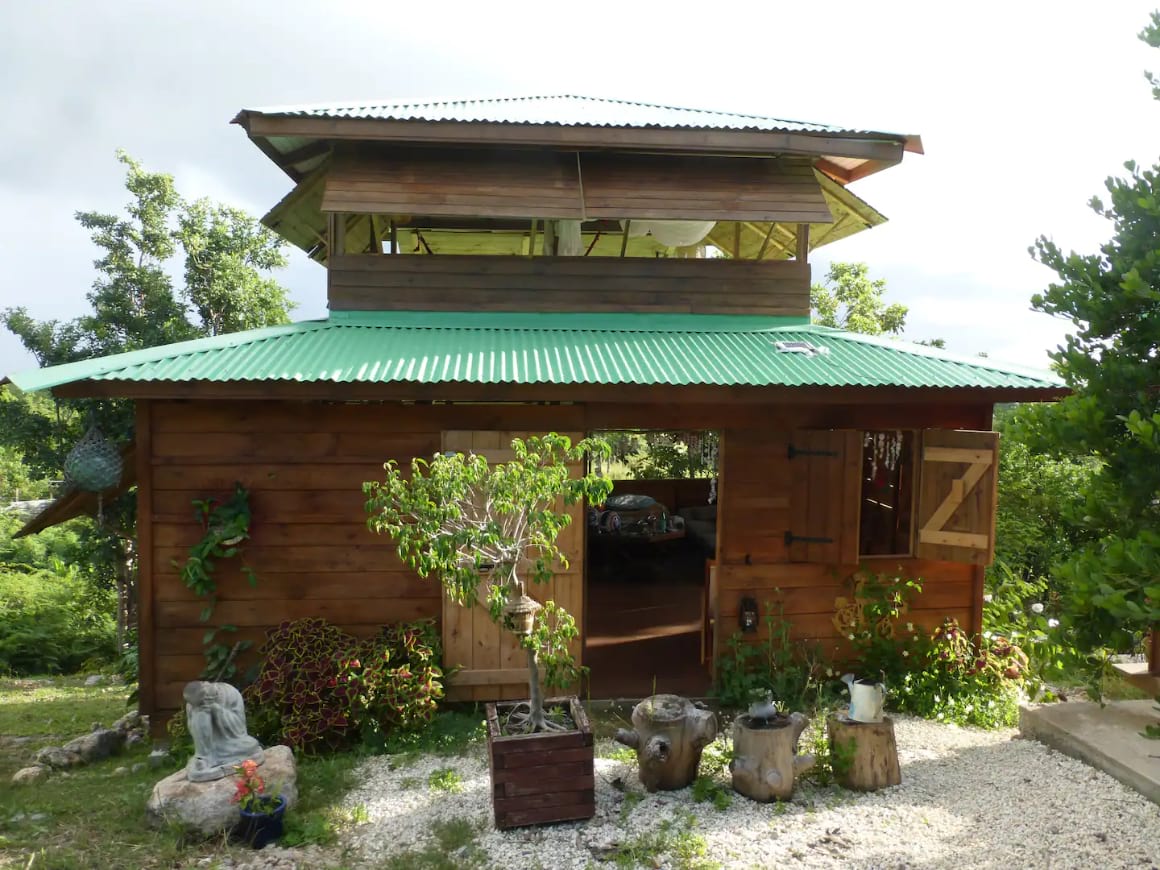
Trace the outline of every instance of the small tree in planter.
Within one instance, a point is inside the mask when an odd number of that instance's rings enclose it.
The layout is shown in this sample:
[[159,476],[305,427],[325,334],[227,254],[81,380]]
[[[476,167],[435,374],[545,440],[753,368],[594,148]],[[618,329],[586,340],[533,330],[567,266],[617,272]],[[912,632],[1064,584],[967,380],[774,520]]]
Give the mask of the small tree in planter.
[[394,460],[385,464],[386,481],[364,483],[369,529],[390,534],[397,541],[400,558],[421,576],[437,575],[450,598],[461,606],[472,607],[483,584],[491,618],[518,637],[527,654],[529,673],[529,701],[516,707],[507,720],[508,733],[568,730],[545,716],[541,678],[547,686],[564,687],[580,677],[567,645],[578,635],[573,617],[550,600],[543,607],[527,594],[527,581],[542,583],[551,579],[556,564],[568,565],[556,537],[572,519],[559,508],[585,499],[600,504],[612,490],[611,482],[590,474],[573,479],[567,465],[589,456],[610,457],[610,447],[600,439],[585,439],[573,445],[568,437],[553,433],[512,442],[515,459],[491,466],[482,455],[439,454],[430,461],[414,458],[409,479]]

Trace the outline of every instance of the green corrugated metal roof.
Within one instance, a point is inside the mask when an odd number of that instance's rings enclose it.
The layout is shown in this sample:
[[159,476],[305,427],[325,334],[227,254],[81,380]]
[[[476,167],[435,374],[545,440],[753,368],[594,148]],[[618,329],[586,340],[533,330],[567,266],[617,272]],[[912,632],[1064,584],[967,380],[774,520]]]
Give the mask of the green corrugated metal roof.
[[[1059,389],[1064,384],[1052,375],[906,343],[809,325],[796,318],[712,315],[588,314],[396,312],[334,312],[328,320],[308,321],[197,340],[17,374],[10,380],[24,390],[38,390],[84,380],[123,382],[222,382],[255,381],[366,383],[588,384],[883,387]],[[807,342],[813,351],[784,351],[777,344]]]
[[894,139],[906,138],[898,134],[876,133],[814,123],[797,122],[759,115],[674,107],[641,102],[570,95],[552,95],[475,99],[428,100],[407,100],[366,103],[342,103],[269,107],[247,110],[255,114],[343,119],[384,120],[577,126],[721,129],[868,135]]

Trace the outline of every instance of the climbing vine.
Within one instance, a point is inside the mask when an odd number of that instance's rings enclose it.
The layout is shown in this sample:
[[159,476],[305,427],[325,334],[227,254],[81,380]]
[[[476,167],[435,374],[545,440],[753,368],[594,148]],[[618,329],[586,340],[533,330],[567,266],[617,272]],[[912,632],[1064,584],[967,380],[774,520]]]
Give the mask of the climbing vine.
[[[219,561],[240,557],[243,543],[250,538],[251,513],[248,490],[238,481],[231,497],[223,503],[213,498],[193,501],[195,513],[203,531],[202,539],[192,546],[184,565],[179,566],[181,579],[187,587],[206,600],[198,619],[203,623],[210,623],[217,601],[217,584],[214,574]],[[251,644],[247,641],[239,641],[230,645],[218,640],[218,632],[236,632],[236,625],[208,626],[203,642],[206,665],[201,678],[216,680],[228,678],[237,673],[233,658]],[[256,585],[256,577],[252,569],[243,562],[240,567],[251,586]]]

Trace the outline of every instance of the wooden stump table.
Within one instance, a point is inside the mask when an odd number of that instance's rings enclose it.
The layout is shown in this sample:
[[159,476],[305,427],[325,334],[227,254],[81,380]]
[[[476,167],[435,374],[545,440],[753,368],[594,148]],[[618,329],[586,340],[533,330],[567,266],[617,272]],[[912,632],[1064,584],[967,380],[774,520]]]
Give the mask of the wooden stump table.
[[834,779],[844,787],[860,791],[872,791],[902,783],[893,723],[887,716],[879,723],[862,723],[832,714],[826,722],[832,757],[835,761]]

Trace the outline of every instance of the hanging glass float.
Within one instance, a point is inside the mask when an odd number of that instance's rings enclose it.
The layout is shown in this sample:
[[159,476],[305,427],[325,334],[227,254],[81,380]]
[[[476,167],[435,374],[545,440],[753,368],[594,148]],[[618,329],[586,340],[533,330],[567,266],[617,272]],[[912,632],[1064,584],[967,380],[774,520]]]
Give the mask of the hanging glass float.
[[120,450],[102,434],[97,426],[93,425],[67,455],[64,464],[65,481],[70,487],[79,491],[96,493],[98,497],[98,523],[103,521],[102,493],[117,486],[122,479],[123,461]]

